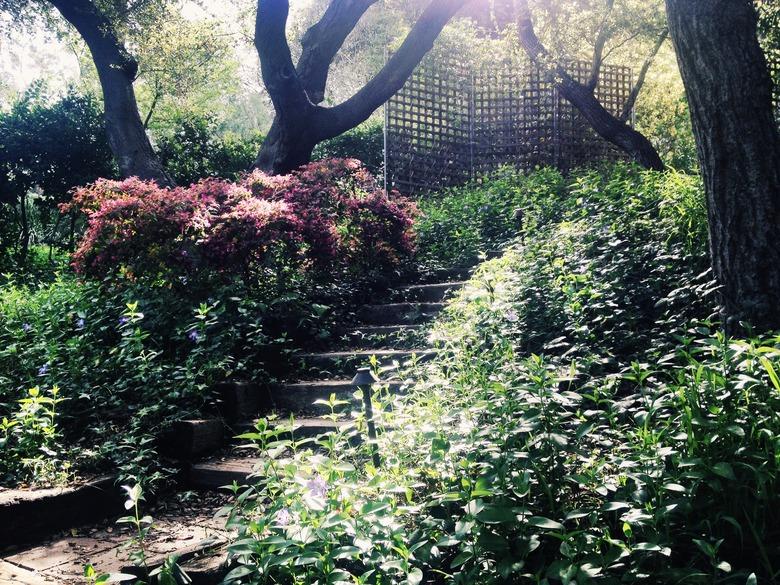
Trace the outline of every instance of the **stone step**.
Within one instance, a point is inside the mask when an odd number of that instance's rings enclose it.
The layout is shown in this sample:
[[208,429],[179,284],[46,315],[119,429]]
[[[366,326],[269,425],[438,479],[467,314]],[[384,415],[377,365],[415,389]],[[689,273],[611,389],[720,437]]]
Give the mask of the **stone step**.
[[397,293],[398,297],[408,301],[435,303],[441,302],[447,295],[460,289],[466,284],[466,281],[453,281],[431,284],[427,284],[413,285],[402,288]]
[[350,343],[368,349],[384,349],[388,348],[401,349],[403,345],[408,345],[415,342],[419,343],[425,332],[425,328],[420,325],[397,325],[375,326],[370,325],[354,329],[348,332],[345,336]]
[[[330,413],[329,407],[324,405],[315,405],[314,402],[319,399],[328,400],[331,394],[335,395],[341,400],[348,400],[356,404],[358,400],[353,399],[353,395],[358,389],[351,384],[350,379],[344,380],[312,380],[285,384],[281,386],[274,396],[274,404],[275,408],[282,411],[297,412],[310,412],[324,414]],[[386,383],[390,392],[398,392],[402,385],[400,381],[390,381]]]
[[375,356],[379,362],[380,366],[387,366],[394,362],[405,363],[415,357],[421,360],[428,360],[438,352],[434,349],[416,349],[412,350],[367,350],[300,354],[298,358],[301,365],[304,369],[333,374],[341,374],[352,375],[358,367],[367,366],[371,357]]
[[[191,460],[199,456],[218,450],[230,434],[223,419],[213,418],[211,419],[201,419],[183,420],[175,422],[169,431],[163,434],[160,441],[160,449],[162,453],[170,457],[181,460]],[[247,416],[253,416],[257,410],[247,412]]]
[[28,543],[46,536],[60,529],[69,528],[76,525],[99,520],[111,515],[121,513],[123,508],[122,492],[115,484],[114,478],[102,477],[79,486],[31,490],[15,489],[0,491],[0,545]]
[[[223,486],[231,485],[234,480],[241,485],[252,471],[258,460],[250,455],[242,457],[233,457],[196,463],[190,466],[186,479],[187,487],[204,490],[215,490]],[[313,417],[295,417],[294,422],[295,427],[292,433],[285,432],[278,435],[279,440],[316,438],[323,434],[335,431],[351,422],[334,421],[328,418],[311,416]],[[245,433],[252,433],[255,426],[247,424],[240,432]],[[290,421],[280,418],[278,424],[288,425]]]
[[365,305],[356,311],[358,318],[364,323],[370,325],[390,325],[422,323],[431,319],[445,307],[444,303],[429,303],[404,302],[376,305]]
[[232,458],[223,460],[202,462],[191,466],[187,475],[187,487],[202,490],[214,490],[237,483],[239,485],[245,484],[248,476],[253,472],[254,467],[257,463],[258,459],[248,458]]
[[216,388],[216,393],[218,398],[217,407],[220,417],[230,423],[244,419],[260,411],[267,399],[267,389],[258,384],[249,382],[232,381],[219,383]]
[[[86,564],[92,564],[97,573],[115,573],[138,574],[138,568],[133,566],[129,557],[131,551],[125,543],[135,534],[127,525],[116,526],[113,522],[104,523],[72,529],[66,536],[61,535],[26,547],[17,547],[0,551],[0,584],[13,583],[36,585],[40,583],[65,584],[84,583],[83,571]],[[172,501],[164,508],[150,509],[144,504],[143,512],[154,515],[154,523],[145,540],[146,562],[150,569],[157,567],[171,554],[178,554],[182,563],[209,555],[215,549],[224,548],[229,536],[224,527],[224,520],[213,516],[228,500],[215,494],[206,502],[202,502],[195,508]],[[117,493],[123,491],[116,487]]]

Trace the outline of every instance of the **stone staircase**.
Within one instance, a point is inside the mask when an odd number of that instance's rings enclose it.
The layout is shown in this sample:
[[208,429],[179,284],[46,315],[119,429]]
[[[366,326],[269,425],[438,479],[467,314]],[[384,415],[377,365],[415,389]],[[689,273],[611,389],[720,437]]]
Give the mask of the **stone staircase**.
[[[314,405],[317,399],[327,400],[332,394],[341,400],[353,401],[353,395],[356,389],[350,382],[358,367],[367,365],[372,356],[376,358],[384,374],[382,382],[390,391],[397,392],[401,389],[401,381],[391,377],[396,368],[412,359],[425,360],[436,356],[436,350],[427,346],[426,335],[427,324],[445,305],[443,301],[447,295],[461,288],[465,282],[456,281],[429,285],[416,285],[403,288],[394,294],[403,301],[363,306],[357,312],[357,322],[343,329],[340,346],[328,352],[310,353],[302,352],[297,356],[298,368],[296,377],[278,387],[271,395],[271,410],[283,417],[292,413],[298,426],[295,434],[301,437],[318,435],[336,429],[333,420],[321,417],[326,413],[325,407]],[[234,456],[195,464],[190,469],[188,485],[194,489],[212,489],[235,482],[242,483],[253,468],[254,460],[250,457]]]
[[[403,287],[391,294],[389,303],[363,306],[356,313],[356,321],[345,326],[330,351],[313,353],[301,352],[296,356],[298,368],[289,380],[267,393],[252,385],[232,385],[223,392],[223,417],[218,419],[182,421],[166,442],[171,450],[193,457],[215,451],[222,453],[191,464],[182,479],[181,491],[167,499],[174,502],[189,490],[197,490],[196,500],[210,502],[189,515],[152,513],[159,528],[153,530],[149,549],[156,553],[152,561],[160,563],[165,555],[174,552],[184,553],[180,562],[195,584],[216,584],[224,573],[225,546],[228,536],[218,521],[208,519],[219,507],[220,489],[233,483],[244,484],[256,465],[255,458],[225,440],[253,427],[253,415],[275,413],[282,419],[294,415],[297,426],[296,436],[316,436],[335,429],[336,422],[324,417],[323,407],[314,404],[317,399],[328,399],[332,394],[342,400],[354,401],[351,379],[358,367],[367,365],[373,355],[384,372],[382,382],[394,393],[402,390],[402,381],[392,378],[397,368],[412,359],[429,360],[437,353],[427,345],[426,325],[445,305],[443,301],[465,283],[454,281]],[[119,572],[128,569],[126,553],[122,553],[119,530],[113,531],[113,520],[99,525],[75,530],[27,548],[17,547],[0,553],[0,584],[83,583],[82,570],[84,562],[93,562],[98,572]]]

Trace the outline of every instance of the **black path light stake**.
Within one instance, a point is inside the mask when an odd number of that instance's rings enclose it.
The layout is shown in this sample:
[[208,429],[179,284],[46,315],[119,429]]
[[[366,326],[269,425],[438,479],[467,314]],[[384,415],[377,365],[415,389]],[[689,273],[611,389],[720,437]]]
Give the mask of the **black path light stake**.
[[373,465],[378,469],[380,466],[380,460],[377,443],[377,437],[376,430],[373,418],[373,412],[371,398],[371,390],[373,384],[380,381],[374,374],[369,367],[362,367],[357,369],[356,374],[351,382],[352,385],[362,390],[363,400],[364,404],[368,435],[371,445]]

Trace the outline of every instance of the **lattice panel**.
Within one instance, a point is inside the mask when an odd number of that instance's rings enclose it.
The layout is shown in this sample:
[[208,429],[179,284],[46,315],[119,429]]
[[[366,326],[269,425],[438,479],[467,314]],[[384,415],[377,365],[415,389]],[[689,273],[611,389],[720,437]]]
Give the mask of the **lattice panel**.
[[[434,63],[429,60],[418,68],[404,87],[386,106],[386,136],[388,185],[408,194],[427,191],[458,184],[487,173],[504,164],[510,164],[522,169],[531,169],[538,165],[553,165],[565,170],[596,160],[615,159],[622,156],[615,148],[598,137],[579,113],[560,96],[555,88],[535,66],[497,68],[489,71],[471,71],[456,63]],[[632,88],[631,70],[623,67],[605,67],[596,94],[609,111],[619,114]],[[572,63],[570,70],[577,80],[585,80],[589,72],[589,63]]]
[[400,92],[388,103],[386,112],[388,167],[393,169],[393,185],[401,191],[409,193],[418,190],[428,190],[461,183],[471,177],[469,114],[470,91],[464,87],[468,80],[468,74],[454,62],[443,66],[424,66],[418,68]]

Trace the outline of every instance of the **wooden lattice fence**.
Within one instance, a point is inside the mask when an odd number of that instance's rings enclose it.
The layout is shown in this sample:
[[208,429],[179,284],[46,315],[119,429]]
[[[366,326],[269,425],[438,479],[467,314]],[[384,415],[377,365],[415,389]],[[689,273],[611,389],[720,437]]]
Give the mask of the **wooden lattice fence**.
[[[596,135],[574,107],[560,96],[552,83],[533,65],[474,71],[460,64],[426,61],[418,68],[399,93],[388,102],[385,112],[386,147],[386,169],[388,186],[408,194],[427,191],[458,184],[480,176],[504,164],[530,169],[538,165],[553,165],[564,171],[591,161],[623,158],[619,151]],[[621,111],[632,89],[632,73],[629,67],[604,67],[596,93],[603,105],[614,114]],[[580,81],[586,80],[590,70],[589,63],[577,62],[570,66],[571,74]]]

